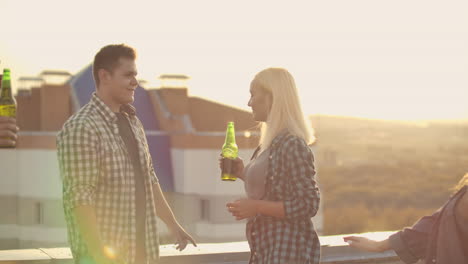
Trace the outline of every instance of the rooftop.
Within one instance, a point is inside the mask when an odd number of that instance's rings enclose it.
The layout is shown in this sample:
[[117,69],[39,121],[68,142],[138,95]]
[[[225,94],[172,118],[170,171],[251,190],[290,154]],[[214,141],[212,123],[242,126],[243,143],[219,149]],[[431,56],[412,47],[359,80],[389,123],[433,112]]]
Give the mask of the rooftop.
[[[161,264],[177,264],[218,263],[241,264],[248,263],[249,253],[249,248],[246,241],[241,242],[223,243],[208,243],[198,244],[198,247],[189,246],[182,252],[177,251],[173,245],[161,245]],[[343,235],[333,236],[320,237],[322,248],[322,264],[367,263],[379,263],[394,264],[401,263],[396,255],[393,251],[388,251],[381,253],[370,253],[359,251],[349,247],[342,239]],[[40,248],[36,249],[10,250],[0,251],[0,264],[10,264],[55,263],[60,264],[71,263],[72,258],[69,248]],[[377,240],[387,237],[394,232],[373,232],[360,235]]]

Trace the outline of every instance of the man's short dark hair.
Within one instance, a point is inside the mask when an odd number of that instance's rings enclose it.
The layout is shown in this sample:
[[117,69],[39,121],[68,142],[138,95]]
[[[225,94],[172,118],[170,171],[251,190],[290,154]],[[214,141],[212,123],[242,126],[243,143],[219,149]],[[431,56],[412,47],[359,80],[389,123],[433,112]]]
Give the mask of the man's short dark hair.
[[93,64],[93,74],[96,85],[96,89],[98,87],[100,82],[99,78],[98,73],[100,69],[104,69],[112,73],[114,69],[118,66],[119,60],[121,58],[126,58],[134,60],[136,59],[136,52],[133,48],[128,46],[124,44],[111,44],[113,45],[108,45],[102,48],[95,56]]

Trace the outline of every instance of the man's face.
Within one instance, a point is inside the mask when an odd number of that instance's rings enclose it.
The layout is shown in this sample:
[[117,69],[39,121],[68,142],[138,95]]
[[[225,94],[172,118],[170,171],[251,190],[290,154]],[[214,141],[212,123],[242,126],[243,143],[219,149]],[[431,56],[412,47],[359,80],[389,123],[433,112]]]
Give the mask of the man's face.
[[137,72],[135,61],[131,59],[127,58],[120,58],[118,66],[112,72],[107,75],[106,82],[107,92],[112,103],[120,105],[126,104],[133,103],[134,99],[134,92],[138,85],[138,82],[136,78]]

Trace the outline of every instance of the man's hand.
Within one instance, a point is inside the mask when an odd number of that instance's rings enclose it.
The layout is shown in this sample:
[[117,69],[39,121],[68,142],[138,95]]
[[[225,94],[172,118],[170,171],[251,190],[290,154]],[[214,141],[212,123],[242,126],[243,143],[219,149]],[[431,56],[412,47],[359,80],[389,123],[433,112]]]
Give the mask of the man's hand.
[[16,125],[16,119],[10,117],[0,116],[0,146],[13,147],[16,145],[17,137],[17,133],[19,129]]
[[197,246],[193,238],[179,225],[178,226],[171,230],[172,235],[176,238],[176,240],[175,244],[177,245],[176,248],[177,250],[181,251],[185,249],[189,241],[190,242],[196,247]]
[[196,245],[194,240],[180,225],[177,221],[164,196],[161,188],[158,182],[153,185],[155,205],[156,205],[156,210],[157,214],[163,221],[168,227],[171,233],[176,239],[175,243],[177,246],[176,248],[181,251],[186,247],[189,240],[195,247]]

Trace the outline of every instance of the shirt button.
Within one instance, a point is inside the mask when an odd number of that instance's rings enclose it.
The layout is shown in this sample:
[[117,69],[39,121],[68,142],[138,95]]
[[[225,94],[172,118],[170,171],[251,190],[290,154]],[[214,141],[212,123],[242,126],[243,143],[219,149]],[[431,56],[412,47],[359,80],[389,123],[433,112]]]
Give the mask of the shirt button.
[[272,160],[272,155],[271,156],[270,154],[269,159]]
[[252,232],[252,236],[255,236],[256,234],[256,232]]

